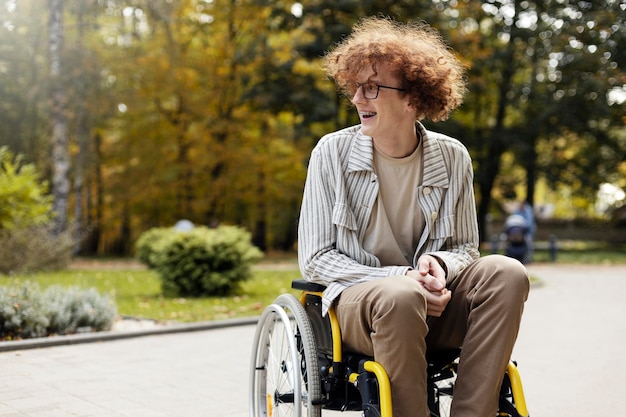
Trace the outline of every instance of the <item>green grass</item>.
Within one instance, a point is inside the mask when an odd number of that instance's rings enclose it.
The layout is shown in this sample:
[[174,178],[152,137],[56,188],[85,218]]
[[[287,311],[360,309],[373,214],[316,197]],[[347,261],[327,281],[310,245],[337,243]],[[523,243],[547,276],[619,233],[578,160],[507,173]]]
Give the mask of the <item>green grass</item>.
[[[626,264],[626,244],[609,244],[601,242],[577,241],[565,241],[557,241],[556,261],[552,260],[552,254],[549,249],[549,242],[537,242],[535,252],[533,258],[533,262],[543,263],[578,264],[622,264]],[[486,246],[482,248],[483,255],[489,253],[490,249]],[[504,250],[500,249],[499,253],[503,254]]]
[[[626,245],[622,244],[615,244],[611,245],[599,242],[571,241],[558,242],[558,248],[556,252],[556,262],[568,264],[626,264]],[[535,252],[534,261],[539,262],[552,262],[552,257],[550,251],[546,248],[548,243],[544,241],[542,249]]]
[[[111,268],[109,262],[93,261],[83,269],[54,272],[44,272],[31,275],[9,277],[0,275],[0,285],[21,284],[27,281],[37,282],[43,289],[53,284],[67,287],[76,286],[83,288],[94,287],[101,293],[110,295],[115,301],[120,315],[125,316],[142,317],[167,322],[192,322],[256,316],[280,294],[290,292],[295,293],[290,287],[291,281],[300,276],[295,259],[292,257],[287,259],[279,259],[277,264],[272,264],[267,261],[254,269],[252,278],[243,284],[237,293],[229,297],[175,298],[166,298],[161,295],[159,277],[155,272],[122,266]],[[624,247],[601,248],[584,245],[568,245],[558,250],[556,263],[593,264],[626,264],[626,252]],[[537,250],[534,258],[535,262],[551,262],[549,250]]]
[[0,285],[20,285],[27,281],[37,282],[42,289],[52,285],[58,285],[66,287],[77,286],[83,288],[94,287],[102,294],[107,294],[115,300],[119,315],[147,318],[167,322],[192,322],[236,318],[259,315],[265,306],[271,303],[278,294],[292,291],[289,283],[300,276],[295,266],[293,269],[267,270],[255,270],[252,279],[242,285],[240,290],[231,297],[175,298],[164,298],[160,292],[160,281],[156,272],[145,270],[69,270],[57,272],[44,272],[26,276],[16,276],[12,277],[0,276]]
[[[610,265],[615,264],[626,264],[626,251],[584,250],[563,250],[557,251],[556,258],[556,263],[567,264],[606,264]],[[551,256],[548,251],[537,251],[533,259],[536,262],[552,262]]]

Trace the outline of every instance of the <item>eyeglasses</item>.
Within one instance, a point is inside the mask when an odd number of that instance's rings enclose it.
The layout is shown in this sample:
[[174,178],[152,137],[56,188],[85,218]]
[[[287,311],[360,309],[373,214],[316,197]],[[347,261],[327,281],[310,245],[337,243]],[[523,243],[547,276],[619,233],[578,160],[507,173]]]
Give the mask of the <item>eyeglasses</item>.
[[364,83],[351,82],[346,85],[345,89],[346,93],[350,98],[354,97],[354,96],[359,88],[363,88],[362,89],[363,96],[367,99],[372,100],[377,98],[379,93],[380,88],[395,90],[404,92],[406,89],[399,88],[381,85],[374,83],[370,82]]

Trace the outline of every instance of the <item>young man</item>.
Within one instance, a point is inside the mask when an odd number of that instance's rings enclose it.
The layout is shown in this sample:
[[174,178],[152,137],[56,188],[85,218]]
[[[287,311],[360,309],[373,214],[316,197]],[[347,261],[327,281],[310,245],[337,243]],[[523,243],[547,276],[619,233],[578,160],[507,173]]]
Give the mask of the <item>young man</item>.
[[352,34],[325,56],[325,70],[350,99],[359,115],[361,124],[324,136],[312,152],[302,205],[299,229],[299,259],[301,272],[306,279],[327,285],[323,298],[323,313],[334,302],[346,349],[371,355],[385,368],[390,377],[394,417],[429,417],[426,389],[426,350],[462,348],[452,409],[452,416],[488,417],[496,414],[499,388],[516,339],[529,286],[528,274],[520,262],[497,254],[479,259],[472,165],[467,149],[456,139],[424,129],[419,119],[443,120],[461,103],[465,88],[462,65],[434,30],[424,24],[402,25],[386,19],[368,18],[356,25]]

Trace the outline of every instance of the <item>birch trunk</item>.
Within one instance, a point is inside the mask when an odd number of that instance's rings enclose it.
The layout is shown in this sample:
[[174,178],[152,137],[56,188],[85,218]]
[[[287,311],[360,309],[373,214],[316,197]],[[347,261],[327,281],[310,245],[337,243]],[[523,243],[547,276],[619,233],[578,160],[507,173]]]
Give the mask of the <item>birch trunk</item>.
[[49,0],[49,8],[50,16],[48,28],[50,74],[51,88],[51,119],[52,127],[51,131],[52,159],[52,191],[54,199],[53,208],[55,214],[54,229],[57,234],[67,230],[68,223],[67,219],[70,184],[69,174],[70,166],[67,131],[67,121],[65,111],[67,98],[63,87],[62,76],[63,18],[63,0]]
[[[78,87],[76,97],[78,105],[74,106],[76,118],[76,133],[78,145],[78,152],[74,164],[74,221],[73,226],[75,238],[75,242],[74,255],[80,253],[83,241],[86,236],[85,225],[85,218],[83,210],[84,202],[84,184],[89,131],[88,115],[85,106],[82,104],[86,102],[86,94],[88,86],[86,73],[82,72],[77,75],[76,80]],[[78,35],[76,46],[80,58],[81,66],[85,61],[86,53],[84,48],[83,39],[85,35],[84,29],[85,25],[83,20],[84,16],[85,6],[85,2],[80,2],[78,5],[77,15]]]

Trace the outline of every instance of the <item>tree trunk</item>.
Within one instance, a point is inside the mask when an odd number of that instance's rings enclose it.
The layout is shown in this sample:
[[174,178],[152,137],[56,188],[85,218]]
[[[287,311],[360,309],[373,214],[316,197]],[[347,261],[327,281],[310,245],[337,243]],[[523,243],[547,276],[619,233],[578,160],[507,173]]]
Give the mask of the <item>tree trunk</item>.
[[525,201],[533,207],[534,207],[535,199],[536,169],[537,154],[536,147],[536,140],[537,139],[533,138],[528,145],[529,147],[527,151],[525,168],[526,170],[526,192]]
[[503,55],[503,64],[498,96],[498,104],[494,127],[490,136],[490,140],[486,157],[480,167],[481,171],[479,177],[480,200],[478,206],[479,233],[481,243],[490,239],[487,233],[487,220],[492,199],[492,193],[496,177],[500,171],[501,156],[509,148],[510,138],[505,126],[506,111],[509,104],[508,95],[512,88],[515,69],[513,64],[515,53],[515,41],[517,32],[516,23],[519,12],[519,1],[513,1],[516,19],[509,28],[511,36]]
[[[84,195],[85,159],[87,152],[89,130],[87,113],[84,105],[86,92],[88,88],[85,75],[82,71],[77,78],[78,87],[77,92],[77,100],[78,106],[75,107],[76,121],[76,132],[78,144],[78,153],[75,160],[74,179],[74,191],[75,201],[74,205],[75,231],[75,245],[74,254],[80,253],[82,247],[82,243],[85,237]],[[83,42],[84,33],[83,10],[84,3],[80,1],[78,12],[78,33],[77,48],[81,61],[85,60],[85,52]]]
[[52,184],[54,220],[54,232],[59,233],[67,230],[68,224],[67,216],[70,185],[69,175],[70,165],[67,130],[67,121],[65,111],[66,97],[61,77],[62,69],[63,27],[63,0],[49,0],[50,17],[49,22],[49,55],[51,90],[52,152]]
[[87,224],[83,248],[84,252],[90,254],[100,254],[103,246],[101,240],[101,227],[103,223],[104,199],[104,186],[101,145],[102,139],[100,132],[93,135],[94,151],[93,161],[94,167],[94,177],[86,189]]
[[487,217],[492,199],[491,195],[496,177],[500,171],[500,163],[502,155],[507,150],[507,145],[506,132],[504,128],[504,123],[508,101],[507,96],[510,87],[513,71],[510,67],[504,67],[502,75],[502,80],[500,84],[498,101],[498,108],[496,118],[495,125],[490,136],[487,156],[481,165],[481,171],[479,177],[480,200],[478,206],[479,233],[481,242],[489,240],[489,236],[487,236]]

